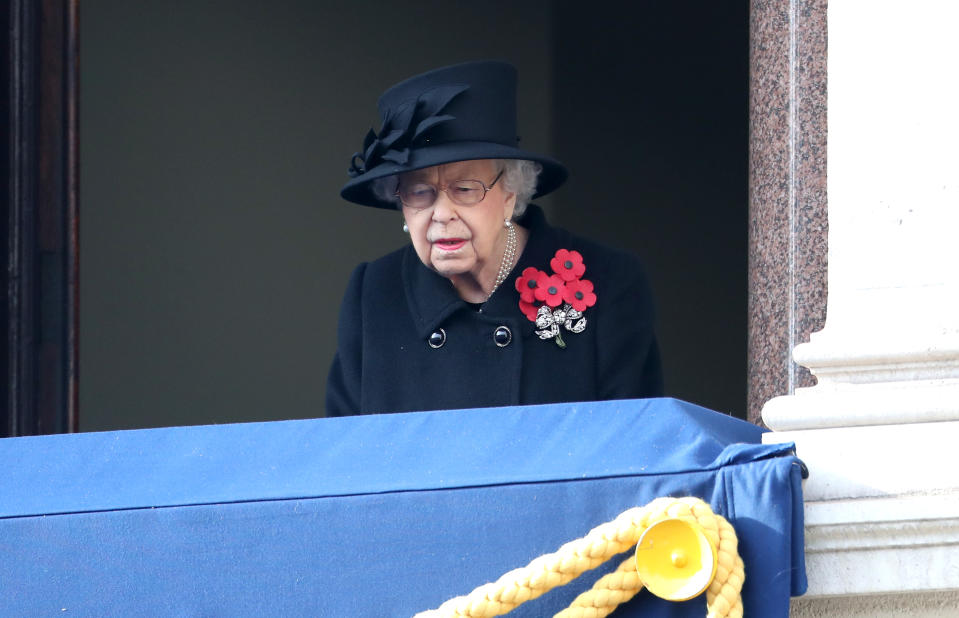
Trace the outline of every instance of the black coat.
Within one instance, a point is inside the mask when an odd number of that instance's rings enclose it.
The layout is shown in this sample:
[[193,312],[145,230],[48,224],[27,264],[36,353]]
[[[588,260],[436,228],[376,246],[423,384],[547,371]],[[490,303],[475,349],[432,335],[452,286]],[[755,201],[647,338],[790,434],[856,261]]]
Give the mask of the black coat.
[[[327,388],[327,416],[391,412],[484,407],[661,396],[663,390],[659,353],[653,329],[653,304],[649,287],[638,258],[626,252],[610,249],[549,226],[539,208],[531,205],[519,223],[530,231],[529,240],[510,277],[479,310],[460,299],[449,280],[423,266],[411,245],[357,268],[352,275],[342,304],[338,330],[338,351],[331,368]],[[515,279],[530,265],[551,274],[550,260],[560,247],[581,252],[586,269],[583,278],[593,281],[597,302],[583,312],[588,324],[582,333],[562,332],[567,347],[563,350],[552,339],[542,340],[535,334],[536,326],[519,310]],[[430,336],[445,330],[445,341],[439,349],[429,346]],[[493,336],[501,327],[499,339],[512,338],[503,348],[497,345]]]

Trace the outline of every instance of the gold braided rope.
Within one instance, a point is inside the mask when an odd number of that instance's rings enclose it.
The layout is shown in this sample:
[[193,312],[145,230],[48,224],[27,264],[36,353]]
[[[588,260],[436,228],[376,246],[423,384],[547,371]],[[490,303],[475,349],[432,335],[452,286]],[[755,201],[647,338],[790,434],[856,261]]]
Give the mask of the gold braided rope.
[[[584,572],[593,569],[612,557],[633,547],[647,527],[666,519],[678,519],[699,525],[719,557],[716,574],[706,591],[707,618],[743,618],[741,591],[744,580],[744,565],[738,553],[738,542],[734,529],[722,516],[715,514],[705,502],[696,498],[681,498],[659,498],[645,506],[627,510],[612,521],[597,526],[584,537],[565,544],[556,552],[538,557],[526,566],[506,573],[495,582],[480,586],[467,595],[451,599],[436,609],[419,613],[413,618],[486,618],[505,614],[520,605],[570,581]],[[631,556],[620,564],[617,570],[600,578],[592,588],[578,596],[569,607],[558,613],[554,618],[600,618],[608,615],[639,592],[643,586],[636,571],[635,559]]]

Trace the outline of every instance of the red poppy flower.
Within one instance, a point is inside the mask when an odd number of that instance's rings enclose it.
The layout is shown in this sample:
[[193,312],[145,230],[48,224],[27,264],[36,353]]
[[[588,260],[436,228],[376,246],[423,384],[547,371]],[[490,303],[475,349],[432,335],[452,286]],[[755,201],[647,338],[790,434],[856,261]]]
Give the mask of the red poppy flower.
[[537,317],[538,309],[537,305],[520,300],[519,302],[519,306],[521,310],[529,321],[535,322]]
[[538,285],[534,293],[536,299],[544,302],[551,307],[558,307],[563,301],[563,295],[565,288],[564,280],[555,274],[547,278],[544,284]]
[[571,281],[566,283],[563,297],[565,301],[571,305],[577,311],[583,312],[587,307],[593,306],[596,302],[596,296],[593,292],[593,285],[590,280],[581,280]]
[[544,272],[532,267],[527,267],[516,281],[515,286],[520,295],[521,300],[527,303],[532,303],[535,299],[535,293],[538,288],[546,285],[549,276]]
[[551,267],[555,273],[565,281],[572,281],[581,277],[585,271],[585,267],[582,256],[579,252],[565,249],[559,249],[550,263]]

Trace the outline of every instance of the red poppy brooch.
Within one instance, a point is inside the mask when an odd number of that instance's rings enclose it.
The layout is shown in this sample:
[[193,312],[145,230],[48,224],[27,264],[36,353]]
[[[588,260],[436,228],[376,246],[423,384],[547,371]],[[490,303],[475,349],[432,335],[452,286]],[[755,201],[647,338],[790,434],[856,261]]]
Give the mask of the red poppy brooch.
[[553,338],[560,348],[565,348],[566,344],[562,337],[562,328],[575,333],[582,333],[586,327],[586,319],[582,313],[597,302],[591,281],[582,278],[585,268],[582,256],[579,252],[560,248],[550,262],[553,275],[532,267],[527,267],[516,281],[515,286],[520,295],[519,307],[526,317],[536,325],[536,333],[542,340]]

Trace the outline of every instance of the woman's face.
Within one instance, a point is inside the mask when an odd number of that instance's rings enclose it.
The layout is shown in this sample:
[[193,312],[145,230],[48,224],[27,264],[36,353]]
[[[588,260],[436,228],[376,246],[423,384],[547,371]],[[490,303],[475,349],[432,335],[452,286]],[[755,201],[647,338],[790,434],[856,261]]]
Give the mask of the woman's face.
[[[416,253],[426,266],[456,282],[458,277],[471,277],[479,283],[495,279],[503,253],[506,235],[503,221],[512,218],[516,194],[504,191],[501,177],[480,202],[469,206],[458,205],[451,201],[446,191],[438,190],[434,205],[421,209],[415,209],[404,205],[402,209]],[[500,171],[493,160],[471,160],[432,167],[400,175],[400,187],[408,187],[415,183],[426,183],[442,188],[460,180],[478,180],[488,187]]]

